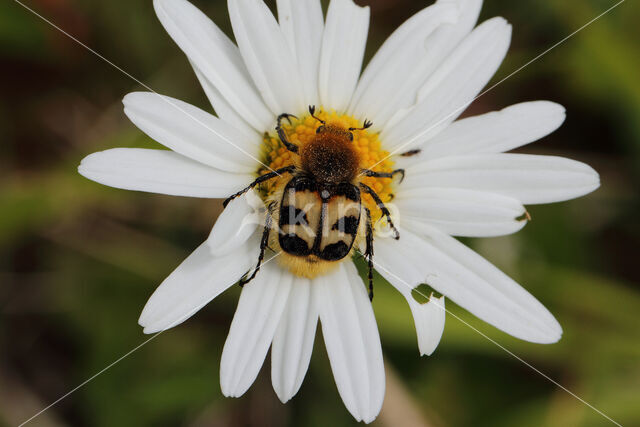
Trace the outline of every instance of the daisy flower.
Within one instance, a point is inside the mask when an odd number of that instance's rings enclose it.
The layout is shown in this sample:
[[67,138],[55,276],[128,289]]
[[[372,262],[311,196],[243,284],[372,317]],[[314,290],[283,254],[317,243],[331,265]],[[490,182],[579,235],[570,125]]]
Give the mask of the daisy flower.
[[[410,18],[390,36],[361,73],[369,22],[369,8],[356,6],[351,0],[331,0],[325,19],[319,0],[277,0],[277,20],[261,0],[228,0],[228,8],[237,45],[197,8],[184,0],[154,0],[155,9],[162,24],[189,60],[216,114],[156,93],[129,93],[124,99],[125,113],[138,128],[171,150],[118,148],[92,154],[83,160],[78,171],[89,179],[117,188],[191,197],[229,198],[208,239],[157,288],[138,319],[147,334],[175,327],[234,284],[245,282],[222,354],[220,373],[223,395],[239,397],[252,385],[271,347],[271,378],[276,394],[285,403],[297,393],[307,370],[319,321],[337,388],[349,412],[358,420],[371,422],[381,410],[385,388],[382,349],[366,281],[362,280],[351,259],[361,255],[405,297],[414,318],[421,355],[433,353],[445,327],[445,297],[504,332],[533,343],[553,343],[561,338],[562,328],[548,310],[518,284],[452,236],[484,237],[511,234],[522,228],[530,218],[523,205],[557,202],[585,195],[599,186],[598,173],[583,163],[559,157],[505,153],[546,136],[561,125],[566,115],[562,106],[548,101],[526,102],[483,115],[456,120],[493,76],[507,52],[512,28],[502,17],[492,18],[476,26],[482,0],[440,0]],[[246,221],[256,212],[247,193],[267,203],[259,221]],[[342,224],[314,235],[310,224],[330,225]],[[336,200],[347,203],[347,213],[335,214]],[[257,182],[254,192],[242,192]],[[297,214],[293,221],[282,212]],[[413,298],[417,291],[428,298]]]

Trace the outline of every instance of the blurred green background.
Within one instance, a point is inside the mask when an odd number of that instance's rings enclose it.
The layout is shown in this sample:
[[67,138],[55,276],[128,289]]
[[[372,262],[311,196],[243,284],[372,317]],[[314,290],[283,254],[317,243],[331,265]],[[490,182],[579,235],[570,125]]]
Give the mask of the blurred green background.
[[[0,425],[17,425],[147,339],[136,320],[148,297],[165,276],[206,237],[221,208],[220,202],[114,190],[86,180],[75,172],[80,159],[95,151],[122,146],[152,147],[156,145],[125,119],[120,101],[125,94],[142,87],[11,0],[3,0],[0,5]],[[546,346],[521,342],[489,326],[450,303],[447,308],[623,425],[640,425],[640,251],[640,199],[637,191],[640,169],[640,8],[637,1],[630,0],[476,101],[466,114],[482,113],[526,100],[549,99],[567,106],[568,120],[558,132],[521,151],[562,155],[587,162],[602,174],[602,188],[587,197],[565,203],[529,208],[534,220],[519,234],[502,238],[468,240],[469,244],[523,284],[555,314],[565,330],[560,343]],[[242,399],[222,398],[218,381],[219,359],[240,289],[233,287],[184,324],[164,333],[32,421],[33,426],[120,426],[351,425],[355,422],[344,408],[334,385],[322,339],[318,336],[309,372],[299,394],[286,405],[280,404],[270,386],[269,360],[255,384]],[[419,357],[413,323],[406,303],[390,286],[378,283],[374,302],[389,376],[385,405],[375,426],[609,426],[607,420],[450,315],[439,347],[432,357]],[[150,0],[24,0],[31,7],[157,91],[209,108],[187,61],[157,21]],[[494,80],[498,81],[614,4],[608,0],[486,0],[481,19],[501,14],[515,26],[509,55]],[[361,0],[373,10],[367,59],[397,25],[431,2],[411,0]],[[230,28],[225,0],[199,0],[195,3],[228,33]]]

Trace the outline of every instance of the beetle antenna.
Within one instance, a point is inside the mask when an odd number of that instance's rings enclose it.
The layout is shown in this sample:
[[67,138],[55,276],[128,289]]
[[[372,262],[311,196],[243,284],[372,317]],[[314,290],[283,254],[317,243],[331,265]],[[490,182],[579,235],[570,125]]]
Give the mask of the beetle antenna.
[[315,105],[310,105],[309,108],[310,115],[324,125],[326,124],[326,122],[315,115]]
[[366,119],[364,121],[363,127],[359,128],[355,128],[351,127],[347,130],[351,131],[360,130],[365,130],[372,126],[373,123],[370,121]]

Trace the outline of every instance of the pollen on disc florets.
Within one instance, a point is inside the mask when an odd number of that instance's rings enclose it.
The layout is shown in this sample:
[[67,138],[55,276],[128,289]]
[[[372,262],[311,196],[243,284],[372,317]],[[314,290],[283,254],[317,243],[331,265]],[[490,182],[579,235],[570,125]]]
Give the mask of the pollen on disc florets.
[[[361,169],[369,169],[379,172],[392,172],[394,162],[388,158],[389,152],[382,149],[378,134],[366,130],[353,131],[353,145],[359,157]],[[263,134],[263,152],[261,160],[273,170],[293,164],[296,154],[288,151],[279,139],[275,132]],[[291,117],[291,124],[284,120],[283,125],[290,142],[301,147],[312,139],[316,134],[316,130],[320,124],[317,120],[307,114],[297,119]],[[383,202],[388,203],[393,197],[392,178],[377,178],[360,176],[360,181],[366,184],[375,190]],[[346,129],[350,127],[357,128],[363,126],[361,121],[349,115],[341,115],[334,112],[322,110],[315,115],[330,124],[338,125]],[[289,175],[284,175],[283,177],[271,180],[264,184],[261,188],[261,193],[265,201],[277,187],[285,180],[291,179]],[[363,205],[369,209],[374,223],[381,217],[380,212],[370,195],[362,194]],[[268,168],[262,166],[256,173],[260,175],[270,172]]]

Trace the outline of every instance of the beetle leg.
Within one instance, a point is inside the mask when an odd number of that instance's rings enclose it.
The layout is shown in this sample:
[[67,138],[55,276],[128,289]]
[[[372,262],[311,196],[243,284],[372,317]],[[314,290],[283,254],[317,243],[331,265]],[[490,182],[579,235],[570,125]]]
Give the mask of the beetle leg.
[[271,211],[273,207],[274,203],[272,202],[269,206],[267,210],[263,233],[260,245],[260,252],[257,264],[251,276],[247,277],[248,272],[241,278],[239,282],[239,286],[242,287],[247,283],[254,279],[260,269],[265,253],[268,243],[270,232],[272,225],[272,220]]
[[291,124],[290,116],[297,119],[295,115],[284,113],[277,117],[277,122],[276,131],[278,135],[280,140],[285,146],[288,150],[294,153],[298,153],[298,146],[290,142],[286,133],[281,124],[282,120],[285,119]]
[[398,230],[393,223],[391,216],[389,211],[376,192],[370,187],[363,183],[359,183],[360,187],[368,194],[373,198],[381,212],[386,217],[390,227],[393,229],[395,236],[393,237],[397,240],[401,237]]
[[362,175],[371,177],[382,178],[392,178],[397,174],[401,174],[400,183],[404,180],[405,174],[405,170],[403,169],[397,169],[391,172],[377,172],[367,169],[363,169],[361,172]]
[[374,300],[373,299],[373,235],[373,230],[371,222],[371,215],[369,209],[365,207],[366,219],[366,243],[365,256],[368,262],[368,275],[369,297],[370,301]]
[[290,166],[284,167],[263,175],[262,175],[252,182],[249,186],[227,198],[223,203],[223,207],[227,206],[229,202],[245,193],[256,186],[271,179],[281,176],[284,173],[290,173],[295,170],[295,166],[291,165]]

